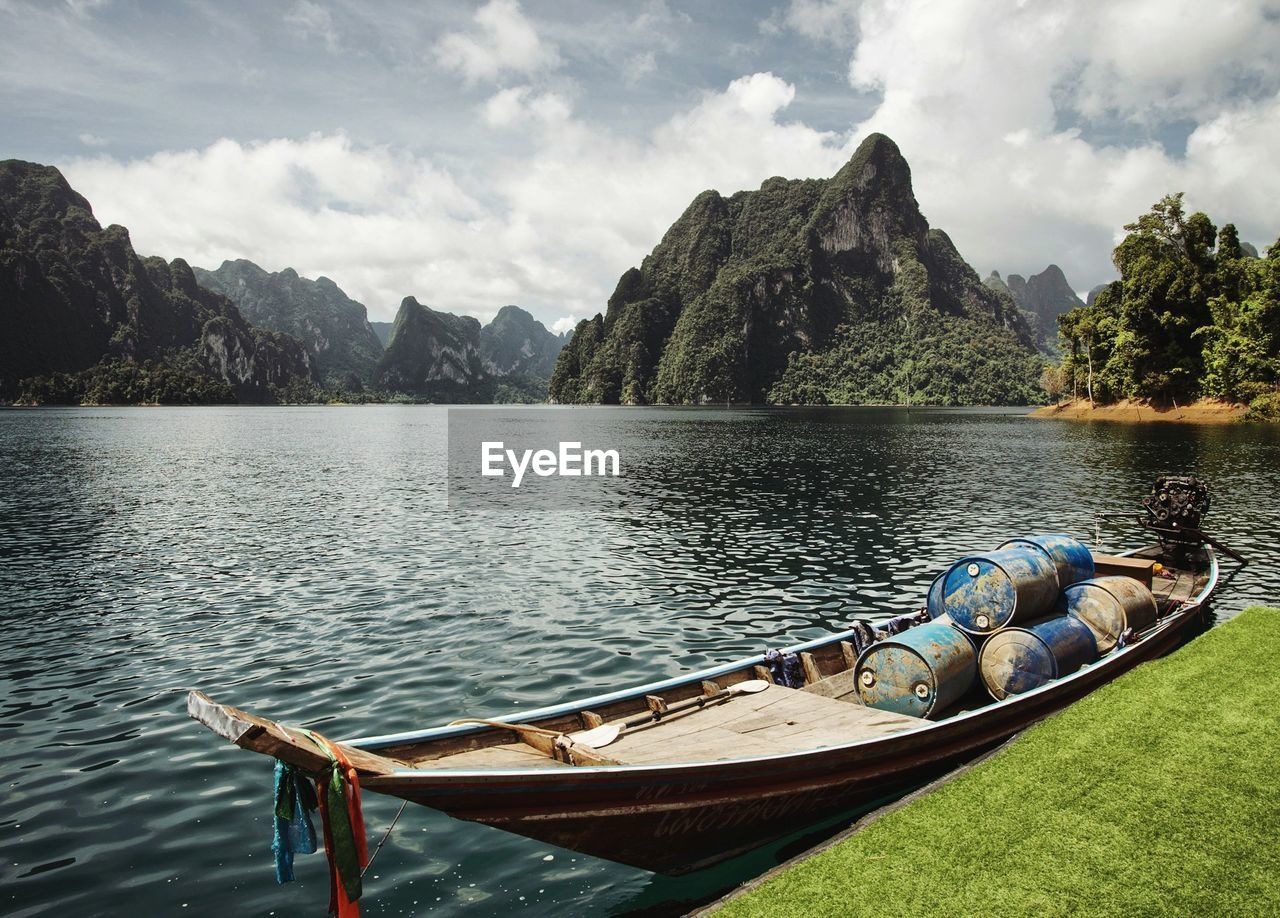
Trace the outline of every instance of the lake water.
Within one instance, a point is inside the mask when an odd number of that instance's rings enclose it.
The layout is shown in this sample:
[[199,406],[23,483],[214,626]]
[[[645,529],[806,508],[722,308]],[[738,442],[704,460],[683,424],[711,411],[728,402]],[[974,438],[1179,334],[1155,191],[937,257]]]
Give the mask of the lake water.
[[[1008,411],[613,409],[597,415],[624,458],[624,479],[562,509],[474,512],[445,503],[445,410],[428,407],[339,408],[72,409],[0,412],[0,829],[0,913],[321,914],[328,899],[324,855],[299,859],[297,884],[276,886],[270,852],[270,761],[230,746],[184,716],[188,688],[338,738],[438,724],[462,715],[493,715],[687,671],[844,628],[852,617],[878,617],[916,608],[934,570],[963,552],[1046,527],[1092,539],[1092,510],[1133,506],[1158,472],[1198,473],[1215,488],[1207,528],[1252,561],[1215,599],[1219,620],[1252,603],[1280,600],[1276,502],[1280,493],[1280,428],[1145,426],[1036,421]],[[371,870],[362,907],[366,914],[552,914],[669,912],[765,869],[769,853],[679,880],[657,877],[410,807]],[[400,802],[366,793],[366,820],[376,840]],[[1132,545],[1130,535],[1112,532],[1109,547]],[[493,409],[516,424],[522,409]]]

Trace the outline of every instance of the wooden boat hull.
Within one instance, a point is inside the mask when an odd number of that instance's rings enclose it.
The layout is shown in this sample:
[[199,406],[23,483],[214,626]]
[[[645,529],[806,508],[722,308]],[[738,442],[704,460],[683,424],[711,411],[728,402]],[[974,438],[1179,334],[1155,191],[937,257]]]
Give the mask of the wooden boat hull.
[[[486,761],[484,768],[448,762],[448,750],[492,750],[493,725],[454,725],[401,734],[350,740],[339,744],[360,773],[361,787],[571,850],[665,874],[682,874],[705,867],[834,817],[890,799],[945,774],[1136,667],[1176,649],[1202,622],[1205,605],[1218,580],[1213,552],[1205,551],[1194,572],[1183,568],[1175,584],[1191,579],[1161,621],[1127,645],[1070,675],[1027,692],[934,721],[906,719],[904,725],[882,735],[846,733],[834,726],[810,745],[780,752],[701,760],[706,756],[648,764],[561,762],[547,757],[515,755],[516,767]],[[328,765],[328,755],[301,731],[218,703],[195,691],[187,700],[190,715],[238,745],[316,772]],[[715,679],[748,680],[763,658],[753,658],[656,684],[523,714],[524,722],[559,731],[581,730],[584,711],[616,712],[658,693],[688,698]],[[845,634],[790,648],[804,656],[834,649]],[[828,706],[873,714],[875,710],[826,700]],[[778,699],[816,696],[780,687]]]
[[416,802],[464,820],[482,823],[575,851],[673,876],[702,868],[793,833],[816,822],[906,792],[948,772],[1088,694],[1136,666],[1174,650],[1201,619],[1199,606],[1172,615],[1156,631],[1092,668],[1028,694],[895,736],[782,757],[684,765],[616,768],[597,767],[509,772],[404,771],[364,779],[365,788]]

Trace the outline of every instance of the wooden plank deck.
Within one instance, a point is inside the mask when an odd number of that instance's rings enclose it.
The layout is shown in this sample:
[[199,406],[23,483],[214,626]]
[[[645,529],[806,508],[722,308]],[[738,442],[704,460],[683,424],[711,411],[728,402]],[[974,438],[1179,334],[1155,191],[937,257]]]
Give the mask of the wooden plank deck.
[[625,764],[651,764],[725,760],[749,756],[796,752],[892,734],[926,723],[921,719],[870,708],[817,694],[774,685],[760,694],[739,696],[731,701],[684,716],[626,732],[608,748],[609,756]]
[[518,742],[469,750],[438,758],[430,757],[412,762],[413,767],[433,769],[441,768],[467,770],[494,769],[559,768],[571,767],[526,744]]
[[[652,764],[714,761],[808,750],[891,734],[922,724],[924,720],[871,708],[808,691],[774,685],[759,694],[738,696],[724,702],[626,731],[600,753],[623,764]],[[572,768],[523,743],[510,743],[413,761],[414,767],[460,769]],[[827,688],[836,691],[847,688],[842,679]]]

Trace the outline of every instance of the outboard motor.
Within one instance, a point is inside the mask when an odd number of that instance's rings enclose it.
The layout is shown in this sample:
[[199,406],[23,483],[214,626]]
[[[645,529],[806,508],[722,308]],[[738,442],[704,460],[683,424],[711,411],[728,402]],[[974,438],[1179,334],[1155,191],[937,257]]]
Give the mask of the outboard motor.
[[[1241,565],[1248,563],[1242,556],[1204,532],[1202,527],[1203,518],[1210,508],[1211,498],[1207,483],[1195,476],[1162,475],[1157,478],[1149,494],[1142,500],[1143,512],[1138,519],[1139,525],[1156,533],[1163,544],[1184,555],[1207,544],[1229,556]],[[1106,517],[1126,516],[1125,511],[1095,513],[1098,526]]]
[[1157,479],[1150,492],[1142,501],[1146,516],[1143,524],[1154,529],[1176,533],[1180,530],[1190,530],[1198,536],[1203,517],[1210,508],[1210,493],[1206,483],[1194,476],[1177,476],[1163,475]]

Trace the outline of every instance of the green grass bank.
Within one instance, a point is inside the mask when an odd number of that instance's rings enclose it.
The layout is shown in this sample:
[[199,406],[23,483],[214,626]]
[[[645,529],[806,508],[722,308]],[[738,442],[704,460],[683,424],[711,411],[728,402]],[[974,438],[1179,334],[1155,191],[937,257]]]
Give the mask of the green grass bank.
[[1280,609],[1251,608],[1164,659],[1144,665],[1026,733],[1006,749],[942,787],[726,904],[717,916],[842,915],[1259,915],[1280,913],[1280,633]]

